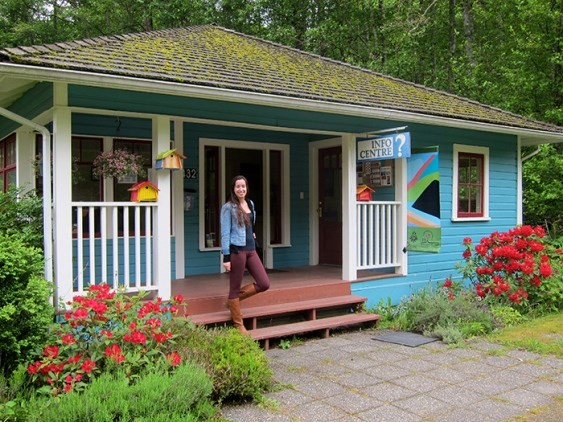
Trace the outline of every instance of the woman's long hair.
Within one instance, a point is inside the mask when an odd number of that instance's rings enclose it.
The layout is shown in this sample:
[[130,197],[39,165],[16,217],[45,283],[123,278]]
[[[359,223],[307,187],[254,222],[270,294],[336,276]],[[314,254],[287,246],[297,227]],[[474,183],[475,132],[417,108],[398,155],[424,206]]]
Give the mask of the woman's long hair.
[[235,186],[237,181],[242,180],[245,182],[246,188],[246,197],[249,191],[248,182],[246,178],[242,175],[238,175],[233,178],[231,183],[230,198],[230,202],[236,206],[236,211],[237,221],[240,226],[250,226],[250,219],[248,215],[244,211],[241,206],[239,199],[235,192]]

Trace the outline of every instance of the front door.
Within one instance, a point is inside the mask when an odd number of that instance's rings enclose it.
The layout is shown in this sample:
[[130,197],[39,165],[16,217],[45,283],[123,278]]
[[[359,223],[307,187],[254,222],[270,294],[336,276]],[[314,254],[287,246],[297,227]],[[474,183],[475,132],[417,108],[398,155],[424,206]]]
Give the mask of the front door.
[[319,219],[319,264],[342,265],[342,151],[340,146],[319,150],[318,175],[318,186],[319,186],[317,211]]

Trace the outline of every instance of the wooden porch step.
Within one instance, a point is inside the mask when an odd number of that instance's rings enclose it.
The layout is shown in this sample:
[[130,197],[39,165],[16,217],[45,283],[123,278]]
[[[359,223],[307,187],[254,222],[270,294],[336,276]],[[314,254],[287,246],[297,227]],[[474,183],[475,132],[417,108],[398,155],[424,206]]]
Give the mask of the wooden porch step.
[[264,350],[269,350],[269,339],[286,337],[291,335],[317,331],[323,331],[323,337],[328,337],[330,329],[339,328],[366,323],[371,322],[376,323],[380,318],[379,314],[354,313],[350,314],[324,318],[288,324],[273,326],[250,330],[248,331],[254,340],[264,341]]
[[[309,311],[308,320],[316,320],[316,310],[331,308],[337,308],[347,306],[359,306],[365,302],[368,298],[352,295],[339,296],[277,304],[263,306],[258,306],[246,308],[242,307],[243,320],[252,320],[251,328],[256,329],[257,318],[278,315],[305,311]],[[230,321],[231,317],[228,310],[223,311],[190,315],[189,317],[191,321],[197,324],[216,324]]]

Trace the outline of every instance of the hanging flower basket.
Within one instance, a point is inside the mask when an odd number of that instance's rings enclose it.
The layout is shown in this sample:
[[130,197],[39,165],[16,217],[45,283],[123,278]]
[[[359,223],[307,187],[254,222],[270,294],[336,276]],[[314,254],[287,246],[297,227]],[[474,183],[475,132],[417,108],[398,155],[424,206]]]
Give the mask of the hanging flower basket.
[[119,148],[118,150],[106,151],[99,154],[93,162],[93,174],[98,177],[107,178],[113,177],[116,178],[121,178],[133,175],[143,177],[146,175],[146,170],[144,166],[144,159],[141,155],[129,152]]

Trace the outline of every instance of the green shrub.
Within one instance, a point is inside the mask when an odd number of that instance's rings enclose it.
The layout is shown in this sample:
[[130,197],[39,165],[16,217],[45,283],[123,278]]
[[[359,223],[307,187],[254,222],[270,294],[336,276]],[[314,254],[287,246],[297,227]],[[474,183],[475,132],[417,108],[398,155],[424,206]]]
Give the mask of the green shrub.
[[177,340],[177,351],[187,359],[193,360],[205,368],[213,383],[213,397],[219,402],[231,400],[259,399],[263,393],[271,388],[273,383],[272,375],[265,353],[254,340],[248,336],[242,335],[234,328],[218,328],[209,330],[178,319],[175,324],[180,324],[182,328],[176,327],[179,333]]
[[36,196],[33,191],[25,191],[21,188],[12,187],[6,192],[0,192],[0,234],[12,235],[16,235],[27,245],[43,249],[43,238],[42,199]]
[[10,373],[20,363],[25,362],[29,352],[46,341],[47,328],[53,319],[54,309],[48,300],[52,292],[51,284],[41,278],[43,271],[43,256],[39,249],[26,245],[21,239],[13,235],[0,234],[0,372],[9,377]]
[[445,327],[438,325],[433,328],[432,332],[425,332],[424,334],[427,336],[433,336],[441,339],[444,343],[449,344],[458,344],[462,342],[465,338],[463,334],[457,326],[451,325]]
[[524,318],[520,312],[516,309],[510,306],[491,306],[491,312],[494,317],[497,326],[500,327],[512,326],[520,323],[524,321]]
[[112,374],[106,373],[97,378],[82,392],[71,392],[51,401],[35,401],[33,409],[28,416],[29,421],[55,422],[110,421],[199,421],[215,419],[217,411],[210,398],[213,385],[203,369],[195,364],[185,363],[177,367],[173,373],[163,372],[147,372],[133,384],[124,373]]
[[416,292],[401,301],[397,308],[397,323],[399,328],[403,330],[429,334],[442,339],[446,342],[452,341],[457,344],[459,335],[466,337],[489,332],[494,328],[494,319],[488,308],[471,293],[462,289],[454,295],[448,290],[441,288],[435,289],[428,287]]

